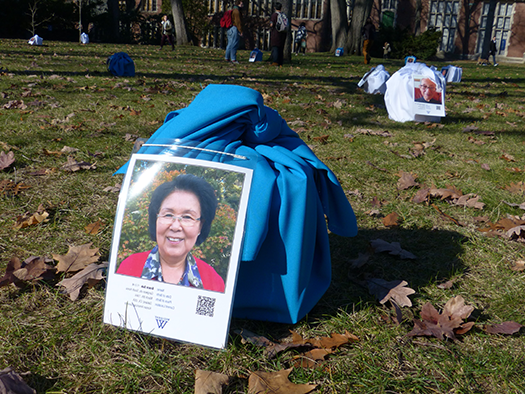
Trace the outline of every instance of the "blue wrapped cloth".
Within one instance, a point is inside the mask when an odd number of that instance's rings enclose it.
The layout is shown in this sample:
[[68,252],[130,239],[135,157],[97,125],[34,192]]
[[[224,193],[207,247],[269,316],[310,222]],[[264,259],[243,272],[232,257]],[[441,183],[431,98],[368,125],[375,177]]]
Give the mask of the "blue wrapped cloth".
[[[146,144],[159,144],[175,140],[182,144],[249,157],[254,171],[248,207],[244,240],[235,296],[233,313],[234,317],[294,324],[309,312],[329,287],[331,279],[331,265],[327,224],[330,231],[342,236],[355,236],[357,232],[355,215],[336,177],[328,167],[323,164],[275,110],[264,106],[261,94],[249,88],[233,85],[208,85],[188,107],[168,114],[163,125],[150,137]],[[146,154],[161,154],[164,147],[144,146],[138,152]],[[210,156],[207,160],[222,161],[222,155]],[[199,153],[192,152],[184,157],[202,158]],[[126,173],[127,164],[116,172]],[[233,164],[243,166],[243,161],[239,160]]]

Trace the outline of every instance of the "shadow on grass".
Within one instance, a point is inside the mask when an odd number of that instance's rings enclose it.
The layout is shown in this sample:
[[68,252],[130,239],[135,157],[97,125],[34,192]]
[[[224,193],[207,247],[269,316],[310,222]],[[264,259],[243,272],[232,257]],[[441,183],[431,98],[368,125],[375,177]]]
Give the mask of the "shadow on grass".
[[[379,301],[368,292],[367,279],[378,278],[388,281],[403,280],[408,281],[408,286],[417,292],[409,298],[413,301],[418,298],[423,288],[440,284],[465,271],[465,267],[461,260],[463,249],[462,245],[468,238],[454,231],[422,229],[403,230],[399,229],[378,230],[374,229],[361,229],[356,237],[350,238],[330,234],[332,269],[332,280],[329,289],[308,315],[306,319],[312,324],[330,319],[342,311],[352,312],[361,310],[369,305],[379,305]],[[274,339],[288,336],[290,329],[294,329],[295,325],[240,319],[232,319],[232,330],[243,328]],[[413,260],[403,259],[385,252],[373,253],[370,246],[370,240],[381,239],[388,242],[399,242],[402,248],[414,254],[417,258]],[[357,259],[359,253],[370,253],[369,259],[361,268],[352,268],[353,259]]]

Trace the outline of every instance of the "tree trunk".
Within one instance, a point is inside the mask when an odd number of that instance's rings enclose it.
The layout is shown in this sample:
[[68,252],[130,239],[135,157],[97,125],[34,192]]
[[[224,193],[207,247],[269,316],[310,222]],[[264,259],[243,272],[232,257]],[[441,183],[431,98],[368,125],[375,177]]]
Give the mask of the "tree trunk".
[[336,49],[340,47],[344,47],[347,41],[348,29],[348,22],[346,10],[346,0],[330,0],[330,15],[331,21],[332,41],[332,45],[329,52],[335,52]]
[[171,0],[171,6],[174,23],[175,34],[176,44],[179,45],[185,45],[189,43],[189,37],[187,31],[186,23],[182,4],[182,0]]
[[462,53],[464,58],[467,58],[469,51],[469,40],[470,42],[472,16],[474,11],[478,6],[481,0],[475,0],[474,2],[470,2],[470,0],[463,0],[463,5],[465,12],[464,27],[463,36],[461,37],[462,47]]
[[349,55],[354,53],[357,55],[362,55],[362,37],[361,30],[365,23],[367,19],[370,15],[374,0],[355,0],[349,32],[347,38],[347,42],[346,51]]
[[490,44],[492,37],[492,29],[494,21],[494,17],[496,8],[498,1],[496,0],[491,0],[489,4],[489,8],[486,21],[485,32],[482,49],[481,57],[484,59],[488,59],[488,53],[490,48]]
[[292,49],[292,36],[291,32],[292,10],[292,0],[281,0],[282,6],[282,11],[288,18],[290,24],[290,28],[287,32],[287,36],[284,48],[283,55],[283,60],[288,63],[292,62],[291,61]]
[[119,36],[119,15],[120,11],[119,10],[118,0],[108,0],[108,9],[110,16],[111,23],[109,29],[109,41],[118,42]]
[[422,0],[416,0],[415,7],[414,29],[414,35],[418,35],[421,34],[421,18],[422,4]]

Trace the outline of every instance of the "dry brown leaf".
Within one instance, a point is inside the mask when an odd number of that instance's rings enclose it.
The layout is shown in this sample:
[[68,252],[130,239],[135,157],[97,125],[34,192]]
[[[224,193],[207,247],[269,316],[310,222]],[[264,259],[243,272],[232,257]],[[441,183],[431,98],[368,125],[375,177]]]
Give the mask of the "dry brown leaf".
[[514,262],[513,261],[511,268],[511,270],[516,271],[524,271],[525,269],[525,260],[518,260]]
[[10,368],[5,368],[7,369],[0,370],[0,394],[36,394],[36,390],[35,390],[25,383],[21,376],[14,371]]
[[65,287],[63,293],[69,295],[72,301],[78,300],[77,299],[83,286],[86,284],[91,287],[93,286],[101,280],[104,279],[104,272],[108,266],[107,262],[100,264],[91,264],[86,267],[82,270],[70,278],[63,279],[56,285]]
[[506,235],[509,239],[514,240],[521,242],[525,242],[525,225],[519,225],[521,226],[516,226],[510,229],[506,232]]
[[53,254],[53,258],[58,261],[57,270],[59,272],[74,272],[79,271],[85,268],[90,264],[95,263],[100,257],[98,254],[99,248],[90,248],[93,243],[89,243],[79,246],[69,246],[68,254],[64,255]]
[[351,268],[359,268],[366,264],[368,261],[370,257],[370,254],[368,253],[358,253],[358,257],[355,259],[350,260],[351,266]]
[[485,331],[491,334],[502,334],[511,335],[516,333],[520,331],[523,326],[520,324],[513,321],[507,321],[502,323],[493,325],[485,325],[483,328]]
[[70,156],[68,156],[67,161],[68,162],[61,167],[65,171],[75,172],[78,171],[82,169],[87,170],[91,170],[96,169],[96,164],[92,164],[82,161],[77,161],[73,158]]
[[53,261],[42,257],[37,257],[33,256],[22,262],[16,257],[11,258],[11,259],[7,265],[5,274],[0,280],[0,287],[7,285],[12,283],[20,287],[24,286],[24,282],[49,278],[54,277],[55,272],[55,268],[47,263]]
[[318,386],[307,384],[295,384],[290,381],[288,377],[292,370],[292,368],[275,372],[254,371],[250,374],[248,382],[248,394],[305,394],[314,390]]
[[398,226],[399,224],[400,219],[398,214],[396,212],[392,212],[385,217],[383,219],[383,224],[387,227],[391,227]]
[[121,184],[116,183],[115,186],[109,186],[103,189],[104,192],[109,192],[116,193],[120,192],[121,188]]
[[506,153],[504,153],[500,158],[505,160],[509,162],[515,162],[515,158],[511,155]]
[[26,214],[22,216],[18,216],[15,224],[14,228],[18,230],[27,227],[38,224],[47,222],[48,220],[49,213],[45,211],[45,210],[41,204],[33,215]]
[[104,224],[100,219],[99,220],[86,226],[85,228],[85,232],[90,235],[95,235],[99,233],[101,229],[101,225],[102,227]]
[[198,369],[195,372],[195,394],[222,394],[222,387],[228,384],[230,378],[226,375],[210,371],[205,371]]
[[405,190],[410,188],[419,186],[419,184],[415,180],[418,176],[414,174],[401,171],[401,172],[397,174],[400,178],[397,183],[397,189],[400,190]]
[[7,154],[3,151],[1,151],[0,154],[0,170],[2,170],[10,166],[15,160],[13,151],[9,151]]
[[417,257],[413,254],[401,248],[400,244],[398,242],[394,242],[390,243],[381,239],[377,239],[369,241],[375,253],[385,252],[389,252],[389,254],[398,256],[404,259],[416,259]]
[[433,336],[441,340],[445,337],[456,340],[455,334],[466,333],[473,325],[473,323],[464,323],[463,320],[469,317],[474,309],[472,306],[465,306],[464,299],[460,296],[456,296],[447,302],[441,314],[440,315],[433,305],[428,303],[423,306],[421,312],[421,320],[414,319],[414,329],[406,335],[411,336]]
[[26,185],[21,182],[16,183],[6,179],[5,179],[1,181],[0,182],[0,196],[5,194],[6,195],[16,195],[22,190],[28,189],[31,187]]
[[402,307],[406,306],[411,307],[412,303],[408,296],[415,293],[416,291],[406,286],[409,284],[405,281],[397,280],[388,282],[382,279],[377,278],[373,278],[367,281],[370,294],[375,295],[382,305],[391,299],[398,305]]
[[427,202],[428,200],[430,189],[431,188],[423,188],[425,189],[420,189],[414,196],[412,200],[413,202],[418,203]]
[[61,150],[62,153],[73,153],[79,151],[79,149],[67,146],[64,146]]
[[511,182],[510,185],[506,186],[505,189],[506,190],[511,192],[512,193],[525,194],[525,182],[521,181],[516,183]]

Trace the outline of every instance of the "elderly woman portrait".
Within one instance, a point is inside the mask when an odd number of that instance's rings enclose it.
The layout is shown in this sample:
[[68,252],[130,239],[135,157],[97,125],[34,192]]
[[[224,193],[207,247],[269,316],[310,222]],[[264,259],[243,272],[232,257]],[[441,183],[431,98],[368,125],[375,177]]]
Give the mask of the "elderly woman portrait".
[[151,240],[156,242],[156,246],[150,250],[133,254],[122,261],[116,273],[125,275],[213,291],[224,292],[224,281],[214,268],[191,253],[194,246],[202,244],[210,234],[211,225],[216,213],[218,203],[213,187],[202,178],[189,174],[182,174],[168,182],[163,183],[154,190],[148,208],[148,229]]
[[419,87],[420,97],[416,98],[415,101],[418,102],[433,104],[441,104],[441,93],[436,91],[436,83],[429,78],[422,78]]

